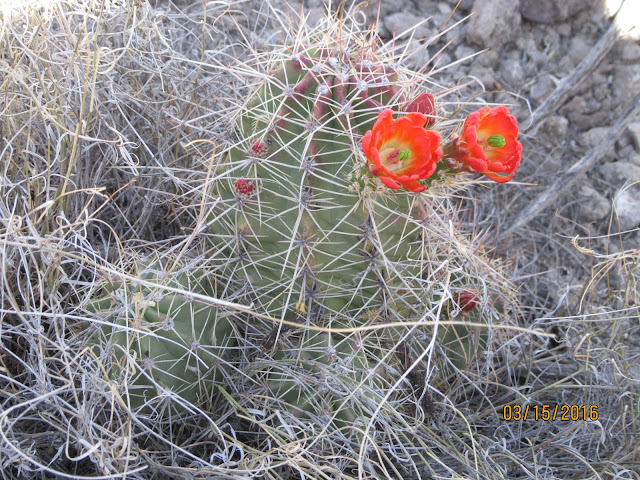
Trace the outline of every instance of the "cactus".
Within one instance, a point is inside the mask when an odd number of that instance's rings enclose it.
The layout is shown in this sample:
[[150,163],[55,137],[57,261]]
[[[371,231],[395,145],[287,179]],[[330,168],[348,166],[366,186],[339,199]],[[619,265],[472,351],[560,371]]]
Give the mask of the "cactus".
[[[270,391],[281,408],[299,419],[317,418],[319,424],[326,424],[328,417],[335,417],[335,426],[339,428],[347,426],[363,415],[363,411],[373,412],[392,383],[388,373],[377,357],[363,347],[363,344],[338,335],[321,332],[310,332],[303,336],[294,338],[276,352],[268,368],[260,368],[260,374],[266,379]],[[292,369],[297,375],[291,375]]]
[[[193,294],[216,296],[217,290],[214,280],[200,271],[168,273],[161,262],[138,266],[138,282],[119,281],[102,285],[103,295],[92,302],[91,309],[102,316],[105,325],[95,333],[96,353],[101,357],[111,378],[126,387],[129,405],[134,409],[149,412],[156,399],[166,397],[168,390],[192,404],[197,404],[208,395],[210,385],[222,379],[225,361],[234,345],[233,327],[226,314],[193,298]],[[169,287],[175,290],[144,286],[148,282]]]
[[[218,201],[210,218],[216,255],[228,259],[221,268],[222,275],[245,282],[251,294],[251,301],[273,316],[293,318],[298,314],[301,322],[330,317],[334,326],[362,325],[371,320],[418,320],[443,297],[434,287],[436,273],[448,255],[447,239],[440,238],[427,227],[436,206],[412,191],[388,189],[371,171],[361,149],[362,139],[385,106],[401,113],[417,109],[427,114],[428,124],[437,123],[433,104],[421,107],[419,101],[433,96],[414,93],[409,75],[370,45],[350,46],[338,39],[314,47],[302,48],[276,62],[277,66],[255,90],[240,113],[235,134],[239,140],[228,150],[218,169]],[[465,272],[460,272],[454,282],[467,282]],[[444,178],[437,173],[425,183]]]
[[[219,260],[218,275],[244,283],[248,303],[271,316],[324,327],[357,327],[385,322],[443,321],[436,328],[394,328],[366,337],[358,354],[351,350],[352,338],[304,331],[293,347],[279,341],[283,329],[276,326],[269,336],[272,358],[255,363],[253,377],[263,379],[273,403],[266,408],[287,411],[293,424],[302,417],[344,433],[344,426],[393,405],[403,407],[396,391],[385,397],[406,366],[392,354],[397,345],[405,345],[410,360],[441,351],[439,374],[432,383],[437,386],[456,370],[469,367],[488,343],[487,331],[465,325],[447,325],[446,320],[488,322],[495,316],[486,313],[488,290],[502,291],[503,286],[483,285],[488,282],[467,241],[447,226],[440,212],[448,212],[446,190],[455,185],[455,173],[470,169],[461,150],[468,145],[455,137],[460,123],[442,120],[437,114],[438,94],[417,88],[411,73],[392,63],[388,55],[372,45],[338,35],[313,47],[300,46],[271,62],[272,69],[251,91],[236,120],[233,140],[216,167],[217,198],[210,217],[214,257]],[[418,180],[386,178],[376,172],[381,169],[368,160],[380,122],[391,122],[391,116],[416,124],[433,144],[434,166]],[[477,286],[473,301],[453,297],[451,292],[466,291],[469,285]],[[398,149],[397,158],[402,162],[410,152]],[[440,136],[448,142],[439,150]],[[346,398],[335,392],[353,392]],[[329,378],[336,388],[326,386]],[[415,193],[429,187],[426,194]]]
[[271,314],[284,317],[287,312],[305,311],[311,314],[323,311],[346,322],[370,309],[380,309],[400,300],[403,310],[423,301],[426,295],[420,275],[424,268],[421,258],[424,211],[415,197],[404,192],[391,194],[367,176],[359,148],[361,137],[377,117],[380,106],[398,102],[397,74],[392,67],[362,53],[357,55],[336,44],[305,50],[284,61],[248,103],[239,121],[240,142],[229,151],[218,184],[220,199],[212,225],[216,244],[233,263],[227,271],[232,277],[244,279],[249,283],[257,301]]
[[[483,144],[487,124],[497,117],[506,125],[503,110],[484,109],[465,124],[464,135],[457,136],[459,123],[438,117],[439,92],[427,92],[415,81],[415,74],[394,63],[385,51],[360,35],[345,33],[337,22],[335,31],[314,46],[301,42],[269,63],[270,72],[260,77],[236,117],[233,138],[217,162],[213,182],[215,200],[209,211],[212,273],[245,293],[245,304],[273,317],[328,327],[360,327],[383,322],[412,322],[470,319],[483,323],[494,315],[484,315],[489,290],[503,291],[499,280],[482,278],[488,269],[444,217],[450,212],[445,191],[455,183],[454,174],[463,171],[478,171],[508,182],[519,159],[515,130],[506,129]],[[130,319],[110,303],[99,307],[114,311],[110,318],[121,327],[105,340],[116,347],[114,376],[131,375],[128,360],[133,350],[138,366],[136,404],[140,405],[161,388],[171,388],[192,404],[206,395],[205,372],[218,362],[231,340],[231,323],[212,308],[203,306],[196,311],[183,297],[172,294],[163,303],[153,300],[154,291],[143,288],[135,292],[118,285],[144,306],[133,312],[135,332],[121,328],[130,325]],[[354,367],[350,376],[339,380],[356,389],[374,380],[362,372],[386,369],[393,356],[382,352],[405,341],[413,357],[423,357],[436,345],[449,364],[461,370],[474,361],[488,339],[467,325],[446,325],[437,325],[437,342],[432,342],[436,329],[395,328],[367,337],[358,355],[347,349],[348,337],[304,332],[293,349],[293,363],[280,352],[282,327],[272,329],[271,360],[280,363],[252,370],[256,376],[265,378],[272,396],[296,414],[317,418],[318,400],[298,385],[295,371],[316,380],[332,368],[334,361]],[[420,139],[416,145],[431,156],[418,175],[396,175],[380,163],[383,156],[401,165],[417,152],[381,141],[380,131],[400,124]],[[215,296],[215,287],[200,273],[174,278],[181,285]],[[359,408],[327,397],[323,404],[337,418],[354,418]],[[462,291],[470,285],[477,287],[475,302],[454,301],[446,308],[453,291]],[[486,147],[511,152],[506,167],[495,161],[496,152],[490,151],[491,168],[483,154]],[[164,316],[181,316],[184,329],[166,327]],[[340,345],[328,359],[316,354],[318,350],[332,350]],[[138,332],[147,327],[153,334]]]

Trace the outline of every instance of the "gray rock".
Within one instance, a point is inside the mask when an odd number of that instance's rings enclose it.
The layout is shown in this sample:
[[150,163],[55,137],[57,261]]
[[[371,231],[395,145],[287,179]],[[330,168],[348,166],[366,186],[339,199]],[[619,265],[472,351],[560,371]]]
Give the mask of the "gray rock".
[[635,61],[640,60],[640,47],[637,43],[626,40],[622,40],[622,44],[620,47],[620,56],[621,60],[631,62]]
[[595,148],[605,137],[610,127],[595,127],[583,133],[579,137],[579,144],[589,149]]
[[592,48],[587,39],[582,36],[576,36],[571,39],[567,54],[574,64],[578,64],[589,52]]
[[470,70],[469,75],[478,79],[483,85],[485,89],[493,89],[495,84],[495,78],[494,73],[491,69],[481,66],[475,66]]
[[556,25],[556,29],[559,34],[560,35],[564,37],[570,37],[572,32],[572,26],[571,24],[568,20],[567,22]]
[[445,51],[443,53],[437,54],[433,62],[436,66],[437,70],[444,67],[452,62],[452,59],[450,55]]
[[636,65],[617,65],[614,69],[614,76],[612,86],[612,90],[616,103],[625,105],[629,103],[640,90],[640,68]]
[[[472,48],[465,45],[460,45],[459,47],[455,49],[454,55],[456,60],[460,60],[460,59],[468,57],[478,52],[478,49]],[[471,60],[465,60],[464,64],[468,63]],[[482,54],[478,55],[481,56]]]
[[307,25],[311,27],[315,27],[325,18],[326,12],[324,8],[311,8],[305,9],[306,21]]
[[[379,20],[378,30],[381,35],[391,35],[393,31],[386,28],[384,19],[396,13],[401,12],[412,14],[414,10],[413,0],[392,0],[394,1],[372,2],[363,2],[361,11],[365,16],[368,24],[372,24],[377,20]],[[420,16],[421,20],[425,16]],[[417,15],[412,16],[417,17]]]
[[442,14],[450,15],[452,11],[452,9],[448,4],[444,2],[440,2],[437,6],[438,11]]
[[[615,189],[623,186],[624,184],[636,182],[640,182],[640,167],[628,161],[620,161],[618,162],[601,164],[597,169],[598,172],[606,182]],[[638,208],[640,208],[640,203],[638,203]]]
[[482,53],[474,58],[474,66],[476,65],[484,67],[494,67],[498,61],[499,57],[498,52],[494,50],[490,50]]
[[521,85],[523,81],[525,74],[520,61],[515,59],[506,59],[501,62],[500,68],[500,72],[504,80],[512,87],[516,87]]
[[446,0],[448,4],[452,7],[458,6],[458,2],[459,4],[458,9],[467,12],[471,10],[472,10],[474,2],[473,0],[463,0],[459,2],[459,0]]
[[415,40],[410,43],[406,49],[403,45],[396,53],[398,55],[406,55],[403,61],[408,67],[416,70],[420,70],[424,68],[432,68],[426,65],[429,63],[431,54],[427,47],[419,42]]
[[529,95],[532,100],[538,103],[542,102],[545,99],[554,91],[556,87],[556,83],[552,75],[548,74],[544,74],[536,79],[530,89],[530,93]]
[[400,11],[384,17],[384,25],[387,31],[393,34],[394,32],[396,36],[406,32],[403,38],[408,38],[413,34],[413,38],[417,40],[429,37],[432,29],[429,26],[429,21],[424,17],[417,16],[414,14]]
[[632,145],[628,144],[622,146],[623,137],[616,142],[616,154],[615,156],[616,160],[621,161],[633,160],[633,158],[636,154]]
[[469,19],[466,29],[466,38],[470,43],[484,47],[498,48],[510,41],[517,32],[521,20],[518,10],[520,4],[520,0],[474,0],[473,9],[476,13]]
[[549,24],[563,22],[589,6],[589,2],[582,0],[526,0],[520,4],[520,12],[522,17],[533,22]]
[[619,193],[614,200],[614,204],[617,216],[620,222],[620,226],[622,230],[628,230],[636,228],[640,226],[640,185],[635,185]]
[[539,133],[556,142],[560,141],[566,137],[569,123],[568,119],[562,116],[555,115],[546,118],[539,128]]
[[611,202],[594,188],[590,181],[581,184],[578,190],[579,200],[579,212],[580,218],[583,223],[597,222],[607,217],[609,214]]
[[634,122],[629,125],[628,130],[630,134],[631,140],[636,150],[640,151],[640,122]]
[[560,109],[560,113],[568,118],[573,128],[579,131],[585,130],[600,125],[610,123],[610,112],[605,109],[601,109],[594,111],[589,110],[587,106],[587,99],[585,96],[577,95],[568,102]]

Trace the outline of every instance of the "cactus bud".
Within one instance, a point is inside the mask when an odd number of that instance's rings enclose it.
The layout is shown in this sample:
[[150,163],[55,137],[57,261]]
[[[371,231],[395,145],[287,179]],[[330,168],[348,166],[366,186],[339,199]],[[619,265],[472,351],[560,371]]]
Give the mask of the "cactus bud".
[[478,304],[479,300],[475,292],[466,290],[465,290],[454,293],[454,300],[460,309],[461,313],[468,313],[474,310]]
[[259,140],[255,140],[252,144],[250,148],[252,153],[257,156],[261,156],[265,154],[267,151],[267,146],[264,141]]
[[408,113],[415,112],[424,114],[428,117],[424,126],[426,129],[435,123],[435,101],[433,95],[426,93],[422,93],[404,105],[403,110]]
[[242,178],[237,180],[236,180],[234,184],[234,188],[236,192],[239,196],[248,197],[254,193],[255,189],[255,182],[248,179]]

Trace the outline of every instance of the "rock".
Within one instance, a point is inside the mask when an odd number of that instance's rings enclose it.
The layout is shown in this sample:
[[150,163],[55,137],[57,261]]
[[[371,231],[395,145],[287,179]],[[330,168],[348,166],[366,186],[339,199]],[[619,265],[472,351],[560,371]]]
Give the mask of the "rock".
[[458,10],[459,10],[465,11],[463,12],[468,12],[472,10],[474,2],[473,0],[461,0],[463,1],[455,0],[447,0],[447,3],[452,7],[456,7],[459,3]]
[[579,200],[579,212],[580,218],[583,223],[597,222],[607,217],[609,214],[611,204],[609,200],[597,191],[589,181],[581,184],[578,190]]
[[537,78],[531,87],[529,97],[535,102],[540,103],[550,95],[554,91],[556,87],[556,83],[552,75],[548,74],[544,74]]
[[564,139],[567,135],[569,122],[567,118],[555,115],[546,118],[539,128],[539,133],[547,137],[551,140],[555,140],[554,144]]
[[[391,35],[394,31],[386,29],[385,20],[390,16],[398,12],[403,12],[406,14],[412,14],[414,7],[412,0],[392,0],[394,1],[376,2],[364,2],[361,11],[365,16],[368,24],[374,24],[378,19],[378,29],[381,35]],[[419,19],[423,19],[426,15],[426,12],[425,15],[421,15]],[[414,19],[419,16],[413,15]]]
[[498,48],[510,41],[518,31],[521,19],[518,10],[520,4],[520,0],[475,0],[473,6],[472,10],[476,12],[468,21],[466,29],[466,37],[469,42],[483,47]]
[[406,49],[403,45],[396,53],[396,55],[406,55],[403,61],[408,67],[416,70],[420,70],[424,68],[431,68],[427,66],[430,60],[430,53],[427,47],[419,42],[415,40],[410,43]]
[[498,53],[494,50],[490,50],[482,53],[474,58],[474,66],[476,65],[484,67],[492,67],[498,63],[499,57]]
[[450,6],[443,2],[439,2],[437,6],[438,11],[442,14],[450,15],[452,11],[452,9]]
[[324,18],[326,13],[324,8],[310,8],[305,10],[306,20],[306,24],[312,27],[319,25]]
[[631,140],[636,150],[640,151],[640,122],[634,122],[629,125],[628,130],[630,134]]
[[560,113],[568,118],[573,128],[578,131],[582,131],[600,125],[610,123],[610,111],[603,109],[592,111],[588,110],[586,97],[579,95],[573,98],[560,109]]
[[520,4],[520,12],[523,18],[533,22],[546,24],[563,22],[589,6],[589,2],[582,0],[526,0]]
[[640,185],[635,185],[624,190],[617,195],[614,200],[615,212],[620,222],[620,228],[623,230],[629,230],[637,228],[640,226]]
[[[460,59],[469,57],[478,52],[478,50],[467,46],[465,45],[460,45],[459,47],[455,49],[454,56],[456,60],[460,60]],[[471,60],[466,60],[461,64],[469,64],[467,63]]]
[[617,104],[624,105],[626,106],[640,90],[640,70],[637,65],[617,65],[614,69],[614,74],[612,86],[612,92]]
[[[613,163],[607,163],[600,165],[597,169],[598,172],[607,183],[615,189],[617,189],[627,183],[640,182],[640,167],[628,161],[620,161]],[[637,208],[640,208],[640,203],[638,203]]]
[[617,49],[620,59],[624,61],[632,62],[640,60],[640,45],[634,42],[627,40],[623,40],[618,41]]
[[429,37],[432,29],[429,26],[429,22],[426,18],[405,12],[398,12],[384,17],[384,25],[387,31],[396,36],[404,33],[403,38],[410,38],[413,34],[413,38],[417,40]]
[[572,27],[570,22],[566,22],[556,25],[556,29],[559,34],[560,35],[564,37],[570,37],[572,32]]
[[625,139],[623,137],[616,142],[616,153],[615,157],[617,161],[625,161],[630,160],[633,164],[633,157],[637,154],[634,150],[632,145],[628,144],[623,146],[620,142]]
[[594,148],[601,143],[601,142],[605,137],[610,128],[611,127],[595,127],[581,134],[579,138],[578,143],[588,149]]
[[485,89],[493,89],[495,82],[494,72],[490,69],[482,66],[474,66],[469,73],[469,75],[478,79],[483,85]]
[[567,54],[574,64],[578,64],[589,52],[592,48],[587,39],[582,36],[576,36],[571,39]]
[[506,83],[511,87],[514,88],[521,85],[523,81],[524,77],[524,71],[521,64],[519,60],[508,58],[501,62],[500,71],[501,74]]

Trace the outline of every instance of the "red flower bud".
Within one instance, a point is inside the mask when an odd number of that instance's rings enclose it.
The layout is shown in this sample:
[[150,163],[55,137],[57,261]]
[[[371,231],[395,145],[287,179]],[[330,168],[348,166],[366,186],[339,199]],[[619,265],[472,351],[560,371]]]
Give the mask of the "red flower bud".
[[259,140],[257,140],[252,143],[251,148],[252,155],[253,154],[257,156],[263,156],[267,151],[267,146],[264,141]]
[[245,178],[241,178],[236,180],[234,184],[234,189],[238,195],[244,197],[248,197],[252,195],[255,191],[256,186],[254,181]]
[[458,306],[462,313],[467,313],[472,311],[478,306],[479,300],[477,296],[474,292],[466,290],[462,290],[454,293],[453,297],[454,301]]
[[427,118],[424,127],[427,128],[431,126],[435,123],[435,101],[433,95],[426,93],[422,93],[407,103],[405,105],[402,109],[403,111],[408,113],[413,112],[420,113],[427,116]]

